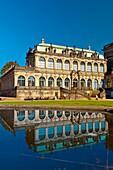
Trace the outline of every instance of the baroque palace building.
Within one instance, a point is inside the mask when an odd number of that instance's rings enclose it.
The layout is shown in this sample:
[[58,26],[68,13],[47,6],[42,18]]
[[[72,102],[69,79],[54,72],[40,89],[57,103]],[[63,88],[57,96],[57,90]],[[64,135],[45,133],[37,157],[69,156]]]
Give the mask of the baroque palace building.
[[[62,46],[50,44],[45,43],[44,38],[42,38],[41,43],[37,45],[33,48],[29,48],[29,50],[26,55],[26,63],[25,67],[18,67],[14,65],[8,70],[4,74],[1,78],[1,95],[8,96],[15,96],[19,98],[33,97],[34,98],[41,96],[42,97],[49,97],[51,98],[55,96],[59,98],[61,97],[61,89],[65,89],[65,93],[69,94],[69,91],[73,90],[77,93],[77,89],[82,92],[81,94],[85,93],[88,90],[98,89],[100,87],[104,87],[104,74],[107,70],[107,62],[104,56],[95,51],[91,50],[91,46],[88,46],[88,49],[82,49],[74,47]],[[74,98],[73,96],[69,97],[70,98]]]

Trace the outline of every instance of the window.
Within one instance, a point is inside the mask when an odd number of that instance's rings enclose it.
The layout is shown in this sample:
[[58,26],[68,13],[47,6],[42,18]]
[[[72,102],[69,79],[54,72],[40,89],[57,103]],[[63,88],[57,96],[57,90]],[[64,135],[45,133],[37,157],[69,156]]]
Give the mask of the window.
[[48,85],[49,87],[53,87],[54,85],[54,80],[51,76],[48,80]]
[[96,62],[94,65],[94,72],[98,72],[98,64]]
[[39,86],[42,87],[46,85],[45,80],[45,78],[44,77],[40,77],[39,80]]
[[100,72],[104,72],[104,66],[101,62],[100,67]]
[[94,82],[94,89],[98,89],[98,80],[95,79]]
[[32,76],[31,75],[28,79],[28,86],[35,86],[35,78]]
[[45,58],[44,57],[40,57],[39,60],[39,67],[41,68],[45,68]]
[[48,68],[49,68],[53,69],[54,67],[54,60],[51,58],[49,58],[48,61]]
[[85,71],[85,63],[83,62],[81,62],[80,66],[80,70],[83,71]]
[[62,86],[62,79],[61,78],[57,78],[57,86],[60,87]]
[[78,69],[78,65],[77,61],[74,61],[73,64],[73,70],[77,71]]
[[87,71],[90,72],[92,71],[92,67],[91,63],[88,63],[87,66]]
[[21,86],[25,86],[25,80],[24,76],[19,76],[18,79],[18,85]]
[[62,69],[62,60],[58,59],[57,62],[57,69]]
[[64,69],[66,70],[70,70],[70,63],[67,59],[64,64]]
[[91,79],[88,79],[87,83],[87,87],[90,88],[92,87],[92,83]]
[[70,87],[70,81],[67,77],[65,80],[65,87],[68,88]]

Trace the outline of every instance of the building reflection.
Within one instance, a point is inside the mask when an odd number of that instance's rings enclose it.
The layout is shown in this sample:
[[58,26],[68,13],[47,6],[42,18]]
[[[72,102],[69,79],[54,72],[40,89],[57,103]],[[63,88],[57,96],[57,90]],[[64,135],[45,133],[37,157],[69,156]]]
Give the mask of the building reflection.
[[106,116],[106,120],[108,123],[108,130],[109,128],[106,138],[106,148],[108,148],[108,149],[113,151],[113,115],[111,114],[107,114]]
[[[94,144],[98,144],[100,141],[105,139],[108,132],[109,122],[109,121],[104,114],[96,112],[85,112],[62,110],[45,110],[42,109],[38,110],[8,110],[10,111],[4,110],[0,111],[1,121],[2,125],[8,130],[13,132],[15,136],[18,130],[25,129],[26,137],[26,142],[29,148],[33,148],[35,152],[42,154],[49,152],[51,153],[54,151],[62,150],[66,149],[73,148],[76,150],[79,146],[87,146],[87,145],[91,146]],[[106,142],[106,147],[107,145],[107,140]],[[110,135],[109,138],[111,137]]]

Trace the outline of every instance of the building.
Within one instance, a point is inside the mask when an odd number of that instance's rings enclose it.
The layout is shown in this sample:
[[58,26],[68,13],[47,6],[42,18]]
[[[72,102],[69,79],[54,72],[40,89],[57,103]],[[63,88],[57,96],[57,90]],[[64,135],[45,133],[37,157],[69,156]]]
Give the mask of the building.
[[113,98],[113,43],[112,43],[105,45],[103,49],[104,53],[105,60],[106,58],[107,60],[107,72],[105,74],[105,82],[106,96],[108,98]]
[[[13,66],[8,70],[4,74],[1,78],[2,92],[1,90],[2,95],[7,96],[15,96],[21,98],[31,97],[35,98],[40,96],[44,98],[52,98],[55,96],[60,99],[61,95],[61,87],[67,91],[68,98],[75,98],[71,94],[75,93],[74,91],[72,93],[69,91],[78,89],[84,94],[85,94],[87,90],[97,89],[104,86],[104,73],[107,71],[106,60],[104,56],[95,51],[91,50],[91,46],[88,46],[88,49],[82,49],[74,47],[62,46],[50,44],[45,43],[44,38],[42,38],[41,43],[37,45],[33,48],[29,48],[29,50],[26,55],[26,63],[25,67],[21,67]],[[76,95],[75,99],[78,96]],[[77,95],[77,90],[76,92]]]

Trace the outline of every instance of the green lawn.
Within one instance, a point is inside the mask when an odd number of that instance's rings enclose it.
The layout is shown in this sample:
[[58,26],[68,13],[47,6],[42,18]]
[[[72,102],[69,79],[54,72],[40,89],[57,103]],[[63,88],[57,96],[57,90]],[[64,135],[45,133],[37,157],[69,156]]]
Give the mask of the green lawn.
[[31,101],[4,101],[6,100],[2,101],[1,100],[0,104],[5,105],[3,104],[13,105],[11,104],[18,105],[32,105],[30,106],[34,105],[37,106],[35,105],[39,106],[37,105],[44,106],[102,106],[109,107],[113,107],[113,102],[112,100],[104,101],[106,100],[101,101],[103,100],[98,101],[94,100],[47,100]]

